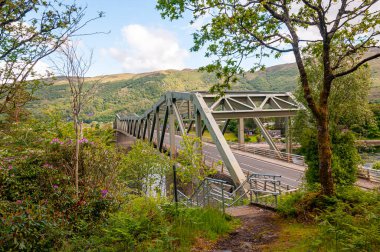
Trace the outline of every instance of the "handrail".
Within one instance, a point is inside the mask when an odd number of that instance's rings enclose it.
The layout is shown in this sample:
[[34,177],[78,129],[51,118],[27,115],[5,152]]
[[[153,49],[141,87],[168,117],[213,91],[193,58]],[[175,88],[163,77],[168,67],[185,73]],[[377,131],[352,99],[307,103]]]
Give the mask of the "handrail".
[[[187,197],[181,191],[180,193],[181,197],[185,199],[187,205],[205,206],[217,202],[217,205],[221,204],[224,212],[224,207],[230,207],[241,201],[243,197],[249,194],[251,203],[263,204],[268,206],[275,207],[277,206],[278,198],[282,193],[281,186],[281,180],[277,180],[282,176],[266,174],[263,175],[255,173],[247,177],[247,179],[237,188],[232,192],[228,192],[225,188],[226,185],[230,185],[225,181],[211,178],[205,178],[199,185],[191,197]],[[242,190],[242,187],[249,183],[249,190]],[[267,183],[272,184],[272,186],[267,186]],[[273,196],[273,200],[268,199]],[[295,190],[289,190],[288,193]]]
[[361,166],[358,170],[359,174],[359,176],[369,180],[370,181],[378,183],[380,183],[380,170],[378,170]]

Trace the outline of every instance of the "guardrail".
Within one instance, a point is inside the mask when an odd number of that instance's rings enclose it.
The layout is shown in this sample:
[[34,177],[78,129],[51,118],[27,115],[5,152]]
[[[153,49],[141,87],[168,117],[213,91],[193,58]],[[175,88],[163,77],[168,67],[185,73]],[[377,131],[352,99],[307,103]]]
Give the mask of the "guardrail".
[[362,178],[368,179],[368,180],[373,182],[380,183],[380,170],[377,170],[369,168],[363,167],[359,167],[358,172],[358,176]]
[[[222,161],[204,154],[204,162],[207,166],[212,167],[213,167],[220,172],[226,175],[230,175],[223,162]],[[285,183],[281,183],[279,189],[283,192],[287,192],[296,190],[299,189],[295,187]],[[248,179],[252,174],[257,174],[249,170],[242,168],[243,173],[245,174]],[[269,183],[260,181],[256,183],[261,183],[262,186],[266,188],[268,185],[268,189],[271,185]],[[273,175],[271,176],[275,176],[279,177],[281,176]]]
[[[284,152],[280,152],[269,149],[262,148],[251,146],[247,144],[241,144],[234,142],[227,141],[228,145],[229,143],[230,148],[250,153],[270,158],[275,159],[281,160],[286,162],[295,164],[297,165],[306,166],[304,156],[288,153]],[[214,144],[213,140],[210,138],[206,137],[202,137],[202,141],[205,142]]]
[[229,142],[230,148],[234,149],[262,156],[280,160],[290,163],[296,164],[298,165],[305,166],[305,161],[303,156],[293,154],[284,152],[280,152],[269,149],[260,148],[252,146],[250,146],[246,144],[233,143]]

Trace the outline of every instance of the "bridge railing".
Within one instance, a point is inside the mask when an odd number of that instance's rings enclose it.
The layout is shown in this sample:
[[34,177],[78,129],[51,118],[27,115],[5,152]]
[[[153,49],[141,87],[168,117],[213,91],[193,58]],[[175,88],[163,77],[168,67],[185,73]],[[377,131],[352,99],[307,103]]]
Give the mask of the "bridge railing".
[[260,148],[252,146],[246,144],[242,144],[230,142],[228,142],[231,148],[234,149],[254,154],[259,155],[273,159],[276,159],[295,164],[303,166],[305,166],[305,161],[303,156],[298,155],[284,152],[280,152],[269,149]]
[[[306,165],[305,161],[304,156],[283,152],[262,148],[251,146],[247,144],[240,144],[235,142],[227,141],[228,145],[229,143],[230,148],[241,151],[251,153],[257,155],[263,156],[268,158],[281,160],[286,162],[291,163],[298,165],[304,166]],[[215,144],[214,143],[212,139],[208,137],[202,137],[202,141],[204,142],[211,143]],[[178,131],[177,134],[181,134]]]
[[365,167],[359,167],[358,172],[359,177],[361,177],[373,182],[380,183],[380,170],[373,169]]
[[[227,175],[231,176],[230,175],[227,168],[226,170],[224,163],[220,160],[216,158],[206,155],[204,155],[204,162],[207,166],[212,167],[216,168],[215,169],[223,174]],[[298,188],[285,183],[281,183],[279,189],[283,192],[290,192],[298,189]],[[246,177],[248,178],[253,174],[257,174],[247,169],[243,168],[242,169]],[[269,183],[262,181],[258,181],[255,183],[259,183],[261,187],[266,187],[270,188],[272,185]],[[278,175],[274,175],[272,176],[276,176]]]

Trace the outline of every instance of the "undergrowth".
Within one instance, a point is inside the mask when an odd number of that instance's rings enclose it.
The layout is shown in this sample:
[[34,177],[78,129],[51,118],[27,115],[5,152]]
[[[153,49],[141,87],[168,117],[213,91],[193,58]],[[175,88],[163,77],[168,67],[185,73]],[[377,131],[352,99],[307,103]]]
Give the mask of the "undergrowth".
[[63,251],[190,251],[192,245],[197,237],[201,237],[212,240],[216,239],[218,236],[230,232],[236,223],[216,209],[208,208],[186,208],[165,202],[158,199],[142,197],[138,197],[126,202],[119,211],[111,215],[100,231],[86,240],[79,238],[75,240],[63,247]]
[[282,215],[289,218],[295,218],[300,222],[307,222],[315,224],[318,228],[317,234],[314,239],[310,240],[308,245],[310,249],[320,251],[380,251],[380,196],[379,192],[373,191],[365,191],[353,186],[343,186],[337,188],[336,196],[330,197],[322,196],[319,192],[311,191],[301,191],[284,197],[280,203],[277,211]]

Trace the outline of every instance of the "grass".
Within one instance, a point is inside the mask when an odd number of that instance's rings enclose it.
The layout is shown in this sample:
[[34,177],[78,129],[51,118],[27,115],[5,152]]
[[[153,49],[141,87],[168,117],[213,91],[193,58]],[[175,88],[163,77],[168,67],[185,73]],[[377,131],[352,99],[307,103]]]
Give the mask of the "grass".
[[273,243],[264,247],[262,251],[277,251],[279,252],[284,251],[288,252],[311,251],[309,247],[312,247],[314,238],[318,233],[318,227],[314,224],[309,224],[299,223],[293,220],[289,220],[279,219],[278,224],[281,229],[279,236]]
[[89,238],[79,237],[76,241],[66,244],[62,251],[79,251],[83,250],[90,251],[182,251],[190,251],[193,246],[200,241],[204,241],[201,245],[211,244],[219,237],[231,231],[237,225],[237,221],[233,220],[228,216],[222,214],[219,210],[211,208],[188,208],[180,206],[177,207],[162,200],[144,197],[138,197],[124,204],[122,208],[116,213],[112,214],[103,227],[98,233],[93,235]]
[[175,251],[188,251],[197,239],[205,240],[214,241],[222,235],[226,234],[232,230],[238,223],[237,220],[232,220],[230,217],[222,215],[219,210],[211,208],[189,208],[184,215],[176,217],[173,224],[172,234],[178,237],[178,241],[180,241],[181,246],[176,248]]

